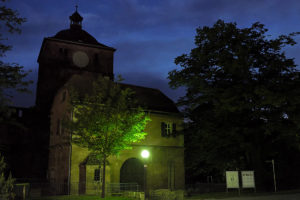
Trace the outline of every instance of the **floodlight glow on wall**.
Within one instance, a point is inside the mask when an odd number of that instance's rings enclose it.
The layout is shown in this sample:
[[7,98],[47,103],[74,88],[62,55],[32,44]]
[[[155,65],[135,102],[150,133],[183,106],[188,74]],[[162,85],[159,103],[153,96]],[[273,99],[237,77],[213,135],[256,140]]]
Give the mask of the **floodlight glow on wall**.
[[141,156],[144,158],[148,158],[150,154],[148,150],[144,150],[141,152]]

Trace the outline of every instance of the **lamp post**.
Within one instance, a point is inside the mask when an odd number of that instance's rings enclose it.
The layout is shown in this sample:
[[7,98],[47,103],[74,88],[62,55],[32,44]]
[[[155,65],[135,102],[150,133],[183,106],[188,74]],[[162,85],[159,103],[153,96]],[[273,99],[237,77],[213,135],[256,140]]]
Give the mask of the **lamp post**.
[[270,162],[272,163],[273,173],[273,177],[274,187],[274,191],[277,192],[276,181],[275,168],[274,159],[270,160],[272,161],[265,161],[267,162],[271,163]]
[[146,195],[147,187],[147,166],[146,159],[149,158],[150,154],[148,150],[143,150],[141,153],[141,155],[144,161],[144,191],[145,199],[147,199],[148,195]]

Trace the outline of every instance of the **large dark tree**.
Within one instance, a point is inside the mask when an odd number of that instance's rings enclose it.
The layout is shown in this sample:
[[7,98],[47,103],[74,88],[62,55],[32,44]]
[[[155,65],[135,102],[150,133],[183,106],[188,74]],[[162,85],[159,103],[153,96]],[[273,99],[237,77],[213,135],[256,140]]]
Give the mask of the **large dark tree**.
[[[23,70],[23,67],[17,64],[6,63],[0,60],[0,122],[7,118],[11,110],[8,106],[10,105],[12,96],[12,90],[16,90],[19,92],[23,92],[27,91],[28,93],[27,87],[32,81],[24,81],[24,77],[29,73]],[[9,8],[5,7],[5,0],[1,0],[2,5],[0,5],[0,31],[1,29],[0,36],[0,58],[4,56],[7,51],[11,50],[11,46],[6,44],[7,37],[5,33],[9,34],[10,33],[20,33],[21,31],[19,27],[24,21],[25,23],[25,18],[20,17],[18,12]]]
[[[275,159],[277,169],[279,174],[292,165],[293,162],[296,167],[299,153],[300,85],[299,73],[293,59],[287,58],[283,49],[296,43],[293,38],[299,33],[292,33],[288,35],[281,35],[276,38],[266,35],[267,30],[263,24],[255,23],[249,28],[238,28],[236,23],[229,23],[219,20],[211,27],[206,26],[198,28],[195,43],[196,47],[188,54],[183,54],[175,59],[175,63],[182,68],[169,72],[170,86],[174,88],[184,86],[187,90],[186,95],[179,100],[179,105],[183,106],[185,114],[189,120],[185,135],[187,181],[199,180],[209,175],[222,178],[225,170],[248,169],[255,169],[258,186],[262,186],[266,179],[271,178],[272,166],[264,161]],[[292,160],[287,160],[286,156],[292,152]]]

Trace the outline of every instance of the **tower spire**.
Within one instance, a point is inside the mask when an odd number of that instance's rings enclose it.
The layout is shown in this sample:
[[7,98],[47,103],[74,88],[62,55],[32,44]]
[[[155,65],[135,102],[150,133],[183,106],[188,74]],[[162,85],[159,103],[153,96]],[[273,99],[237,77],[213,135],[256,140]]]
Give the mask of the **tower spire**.
[[69,17],[70,21],[70,28],[73,29],[82,29],[82,25],[83,17],[79,14],[77,10],[78,10],[78,5],[76,5],[75,8],[76,9],[74,13]]

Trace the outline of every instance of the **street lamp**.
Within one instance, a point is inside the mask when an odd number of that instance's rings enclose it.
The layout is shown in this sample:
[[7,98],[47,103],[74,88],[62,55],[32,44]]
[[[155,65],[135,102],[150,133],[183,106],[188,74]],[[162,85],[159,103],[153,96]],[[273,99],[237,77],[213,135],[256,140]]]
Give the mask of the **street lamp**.
[[141,152],[141,156],[145,159],[147,159],[148,158],[150,154],[148,150],[144,150]]
[[146,175],[147,171],[147,168],[146,159],[148,159],[150,155],[150,154],[148,150],[143,150],[141,153],[141,155],[144,161],[144,191],[145,199],[147,199],[148,195],[146,195],[146,189],[147,187],[146,185],[147,181],[146,183],[147,173]]

